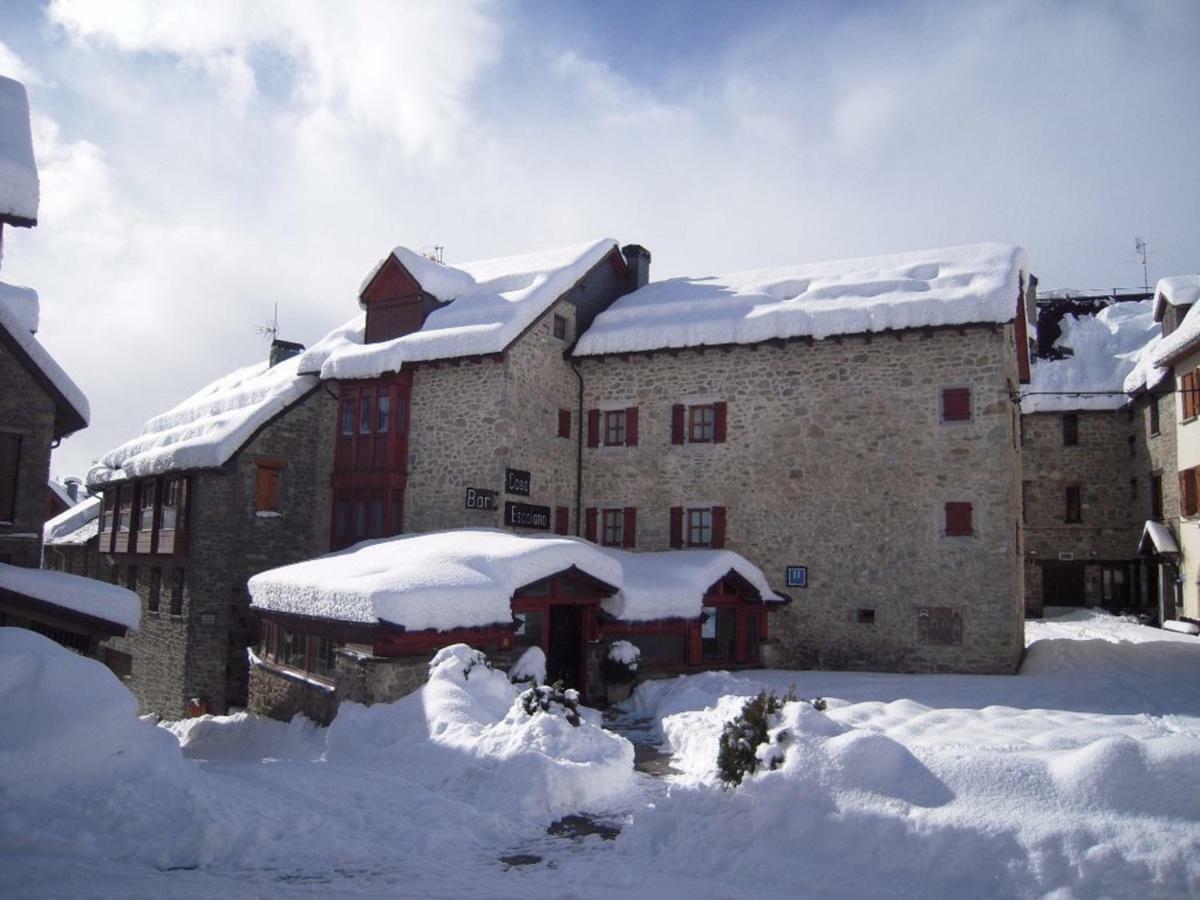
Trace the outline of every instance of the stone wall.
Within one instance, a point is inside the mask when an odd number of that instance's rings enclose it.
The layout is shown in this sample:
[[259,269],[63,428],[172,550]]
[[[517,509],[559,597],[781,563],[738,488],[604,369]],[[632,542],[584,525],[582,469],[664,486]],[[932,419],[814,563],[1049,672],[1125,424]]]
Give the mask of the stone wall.
[[40,565],[42,528],[46,517],[46,499],[56,406],[53,399],[4,343],[0,344],[0,431],[21,434],[20,458],[17,477],[14,521],[0,524],[0,561],[24,567],[36,568]]
[[328,725],[336,715],[338,698],[333,688],[320,688],[280,669],[261,663],[249,667],[248,708],[258,714],[288,722],[298,713],[321,725]]
[[429,674],[429,657],[425,655],[410,657],[378,657],[343,649],[338,651],[336,660],[335,679],[338,700],[348,700],[366,705],[391,702],[402,698],[425,684]]
[[[727,509],[727,546],[759,564],[773,586],[782,589],[787,565],[808,565],[808,588],[792,590],[794,603],[772,619],[772,636],[780,638],[780,654],[791,666],[919,671],[1012,672],[1024,649],[1018,531],[1020,464],[1010,387],[1016,387],[1015,353],[1011,328],[995,326],[794,343],[582,360],[586,407],[637,405],[640,419],[639,446],[585,448],[583,506],[637,506],[637,550],[668,548],[670,507],[722,505]],[[671,444],[671,406],[715,401],[728,403],[728,438],[723,444]],[[944,646],[921,642],[920,620],[930,607],[957,609],[962,617],[962,642]],[[970,422],[941,422],[940,393],[946,387],[970,387],[973,413]],[[944,536],[945,502],[972,502],[974,534],[968,538]],[[874,624],[858,623],[861,609],[874,610]]]

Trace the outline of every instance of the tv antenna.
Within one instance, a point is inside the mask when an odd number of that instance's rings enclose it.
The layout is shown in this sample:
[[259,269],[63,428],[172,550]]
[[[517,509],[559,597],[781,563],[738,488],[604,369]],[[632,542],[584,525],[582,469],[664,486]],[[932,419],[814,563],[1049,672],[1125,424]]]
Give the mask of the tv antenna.
[[440,264],[444,264],[444,245],[432,245],[432,247],[425,248],[422,255],[431,260]]
[[1135,251],[1138,257],[1136,261],[1143,267],[1143,282],[1144,292],[1149,293],[1148,264],[1148,257],[1155,254],[1148,250],[1148,246],[1143,237],[1139,236],[1135,238]]
[[277,301],[274,305],[272,318],[262,325],[255,327],[255,333],[268,338],[272,341],[276,339],[279,331],[278,324],[278,305]]

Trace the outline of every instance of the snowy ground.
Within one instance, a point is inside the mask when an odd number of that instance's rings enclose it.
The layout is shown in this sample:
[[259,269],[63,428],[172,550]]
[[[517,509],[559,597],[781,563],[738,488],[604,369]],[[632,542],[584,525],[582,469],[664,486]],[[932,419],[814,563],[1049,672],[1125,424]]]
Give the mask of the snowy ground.
[[[1099,614],[1075,612],[1027,624],[1029,651],[1019,677],[917,676],[816,672],[712,673],[642,685],[621,718],[666,741],[674,774],[664,779],[629,773],[629,746],[586,721],[580,729],[504,708],[511,698],[498,680],[454,681],[455,659],[425,694],[389,707],[360,708],[327,731],[299,721],[286,725],[242,716],[151,726],[136,719],[120,685],[83,660],[0,636],[0,896],[389,896],[580,897],[1013,896],[1183,896],[1200,894],[1200,641]],[[784,711],[793,736],[783,768],[754,776],[733,792],[715,780],[716,740],[722,726],[761,685],[783,690],[793,683],[799,696],[828,698],[825,715],[791,705]],[[619,835],[572,837],[547,834],[547,825],[575,807],[621,829]],[[48,699],[60,705],[56,719],[39,713]]]

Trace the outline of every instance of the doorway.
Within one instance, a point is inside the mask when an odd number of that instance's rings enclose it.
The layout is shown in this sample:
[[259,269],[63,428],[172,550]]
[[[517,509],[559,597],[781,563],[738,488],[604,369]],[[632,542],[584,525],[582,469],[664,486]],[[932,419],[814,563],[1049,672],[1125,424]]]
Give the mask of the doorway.
[[1085,606],[1085,591],[1084,566],[1083,562],[1045,561],[1042,565],[1043,587],[1043,606]]
[[583,685],[583,627],[582,614],[584,607],[575,603],[549,606],[549,620],[547,658],[547,682],[551,684],[561,680],[566,687],[580,689]]

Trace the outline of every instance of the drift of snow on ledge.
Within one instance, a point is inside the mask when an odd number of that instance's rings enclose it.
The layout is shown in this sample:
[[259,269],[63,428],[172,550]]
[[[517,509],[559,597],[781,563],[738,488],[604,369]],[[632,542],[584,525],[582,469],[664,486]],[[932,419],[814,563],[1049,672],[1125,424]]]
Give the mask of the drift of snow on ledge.
[[415,630],[483,627],[512,621],[510,600],[517,589],[574,567],[618,591],[604,602],[604,608],[618,618],[634,621],[700,615],[704,592],[732,568],[759,590],[765,602],[780,602],[758,568],[732,551],[683,551],[641,554],[607,549],[578,538],[545,534],[520,535],[497,529],[461,529],[367,541],[349,549],[254,575],[248,585],[255,609],[351,622],[370,623],[385,622]]
[[78,613],[111,622],[132,630],[138,629],[140,615],[140,602],[136,593],[113,584],[63,572],[26,568],[0,563],[0,588]]
[[39,200],[39,180],[33,152],[28,96],[22,83],[0,75],[0,217],[8,216],[33,221],[37,220]]
[[1111,304],[1094,315],[1065,316],[1061,323],[1062,332],[1054,347],[1071,349],[1072,355],[1058,360],[1038,359],[1033,362],[1030,383],[1021,403],[1023,413],[1075,410],[1107,410],[1121,408],[1128,400],[1127,392],[1156,386],[1167,374],[1150,363],[1150,356],[1160,339],[1160,327],[1154,320],[1152,299]]
[[29,288],[18,287],[0,282],[0,327],[7,332],[86,424],[90,418],[90,408],[84,393],[70,378],[33,334],[38,322],[38,300],[36,292]]
[[303,353],[300,372],[319,373],[323,379],[375,378],[386,372],[400,371],[403,363],[497,353],[502,351],[555,302],[609,254],[617,250],[616,240],[605,239],[531,254],[478,261],[447,266],[428,259],[403,247],[397,247],[367,277],[364,288],[389,258],[395,257],[430,295],[448,304],[431,312],[419,331],[388,341],[364,344],[365,316],[360,315],[339,329],[340,339],[329,346]]
[[1029,272],[1025,251],[1013,245],[989,243],[704,277],[684,277],[651,283],[619,299],[600,315],[580,339],[575,352],[578,356],[695,346],[756,343],[772,339],[808,336],[819,339],[834,335],[971,323],[1004,323],[1014,320],[1024,272]]
[[1192,305],[1179,327],[1161,341],[1154,354],[1155,365],[1167,366],[1178,356],[1200,342],[1200,306],[1197,302],[1200,297],[1200,275],[1188,275],[1160,279],[1156,287],[1156,295],[1162,295],[1171,305],[1178,306]]
[[43,527],[43,543],[49,545],[82,544],[98,533],[98,520],[101,504],[101,496],[88,497],[88,498],[46,521]]

